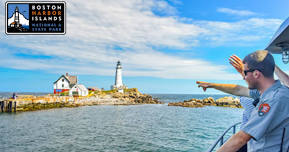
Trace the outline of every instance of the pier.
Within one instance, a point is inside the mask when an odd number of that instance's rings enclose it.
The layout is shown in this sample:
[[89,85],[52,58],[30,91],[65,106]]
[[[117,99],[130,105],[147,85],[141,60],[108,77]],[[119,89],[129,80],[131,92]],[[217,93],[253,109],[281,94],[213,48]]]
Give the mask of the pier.
[[83,98],[69,97],[47,97],[41,96],[43,97],[38,97],[30,95],[24,95],[15,100],[13,99],[0,99],[0,112],[4,113],[21,112],[28,111],[32,111],[46,109],[58,108],[67,107],[77,107],[83,105],[88,105],[88,102],[83,101]]
[[0,112],[16,112],[17,110],[17,106],[16,101],[5,100],[1,100],[0,103]]

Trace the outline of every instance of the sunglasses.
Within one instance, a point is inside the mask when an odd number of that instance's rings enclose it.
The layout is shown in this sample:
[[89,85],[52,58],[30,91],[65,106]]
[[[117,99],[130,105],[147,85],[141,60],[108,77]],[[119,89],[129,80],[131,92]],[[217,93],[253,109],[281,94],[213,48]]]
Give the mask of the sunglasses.
[[246,76],[248,72],[252,72],[258,69],[250,69],[248,70],[244,70],[244,72],[245,76]]

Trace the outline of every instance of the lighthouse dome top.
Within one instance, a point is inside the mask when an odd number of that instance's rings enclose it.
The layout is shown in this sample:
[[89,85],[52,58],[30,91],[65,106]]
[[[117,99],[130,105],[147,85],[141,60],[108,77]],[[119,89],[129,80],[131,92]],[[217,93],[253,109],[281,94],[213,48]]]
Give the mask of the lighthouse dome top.
[[119,61],[118,60],[116,68],[119,69],[123,68],[121,66],[121,62]]
[[121,65],[121,62],[119,61],[118,60],[117,65]]

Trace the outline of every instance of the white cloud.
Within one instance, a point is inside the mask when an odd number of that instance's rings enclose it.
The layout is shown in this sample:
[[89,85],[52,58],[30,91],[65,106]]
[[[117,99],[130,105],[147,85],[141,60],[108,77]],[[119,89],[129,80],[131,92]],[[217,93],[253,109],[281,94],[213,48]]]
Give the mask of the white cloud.
[[218,8],[217,11],[218,12],[229,14],[233,15],[244,16],[250,16],[257,15],[257,13],[251,11],[245,10],[236,10],[228,8]]
[[[165,1],[157,0],[137,0],[117,1],[113,0],[97,1],[67,0],[67,34],[55,36],[18,36],[7,36],[3,34],[0,40],[1,45],[9,46],[8,48],[15,47],[15,49],[9,49],[1,48],[0,53],[0,66],[21,69],[44,70],[49,72],[62,73],[67,72],[81,74],[110,75],[114,75],[115,61],[121,60],[124,67],[124,75],[129,76],[149,76],[165,78],[194,79],[215,79],[228,80],[241,79],[238,75],[227,72],[227,67],[209,62],[202,59],[194,59],[175,56],[163,53],[159,50],[170,48],[181,50],[186,50],[198,45],[203,45],[208,43],[212,45],[239,44],[258,41],[269,36],[276,29],[272,29],[280,24],[281,20],[271,19],[263,19],[253,18],[236,22],[196,21],[189,23],[183,23],[181,18],[175,16],[176,10]],[[162,16],[154,15],[156,10],[168,15]],[[3,14],[5,14],[3,8],[0,12],[0,19],[4,20]],[[40,58],[34,56],[48,56],[48,58]],[[0,24],[1,31],[5,27]],[[18,54],[25,54],[25,57]]]
[[[55,73],[62,73],[67,72],[81,74],[111,75],[114,75],[115,62],[120,57],[123,64],[124,70],[123,74],[126,76],[148,76],[164,78],[194,79],[207,79],[230,80],[241,79],[237,74],[231,74],[226,72],[227,68],[223,66],[217,66],[204,60],[186,59],[174,57],[152,50],[147,50],[144,52],[135,52],[129,51],[118,54],[119,57],[111,57],[107,54],[101,54],[101,60],[98,60],[96,53],[90,53],[94,56],[85,58],[81,55],[89,53],[87,50],[83,53],[78,53],[82,59],[77,60],[77,57],[73,57],[65,59],[61,58],[34,59],[24,58],[14,55],[22,51],[13,51],[5,49],[2,49],[0,53],[0,64],[4,67],[9,67],[18,69],[37,70],[43,70]],[[67,51],[63,51],[62,54],[67,53]],[[214,77],[211,77],[213,73]]]
[[237,21],[236,22],[204,21],[197,21],[196,20],[195,25],[201,26],[202,28],[207,29],[207,32],[199,37],[199,40],[203,39],[203,43],[209,43],[210,45],[221,46],[219,45],[228,46],[239,46],[254,45],[254,43],[259,42],[263,40],[267,40],[271,39],[272,36],[277,28],[282,22],[280,19],[271,19],[253,18],[249,18],[249,19]]

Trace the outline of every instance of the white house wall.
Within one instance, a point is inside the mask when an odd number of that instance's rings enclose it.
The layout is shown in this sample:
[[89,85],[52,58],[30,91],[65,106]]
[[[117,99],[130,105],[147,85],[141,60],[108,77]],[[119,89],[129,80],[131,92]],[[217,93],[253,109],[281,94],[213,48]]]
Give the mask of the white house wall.
[[87,96],[88,94],[88,89],[87,89],[84,87],[80,87],[77,85],[73,86],[69,91],[69,95],[72,96],[73,94],[73,92],[78,92],[78,95],[81,96]]
[[[67,79],[66,79],[62,76],[54,85],[54,89],[70,89],[69,83]],[[61,81],[64,80],[63,82]]]

